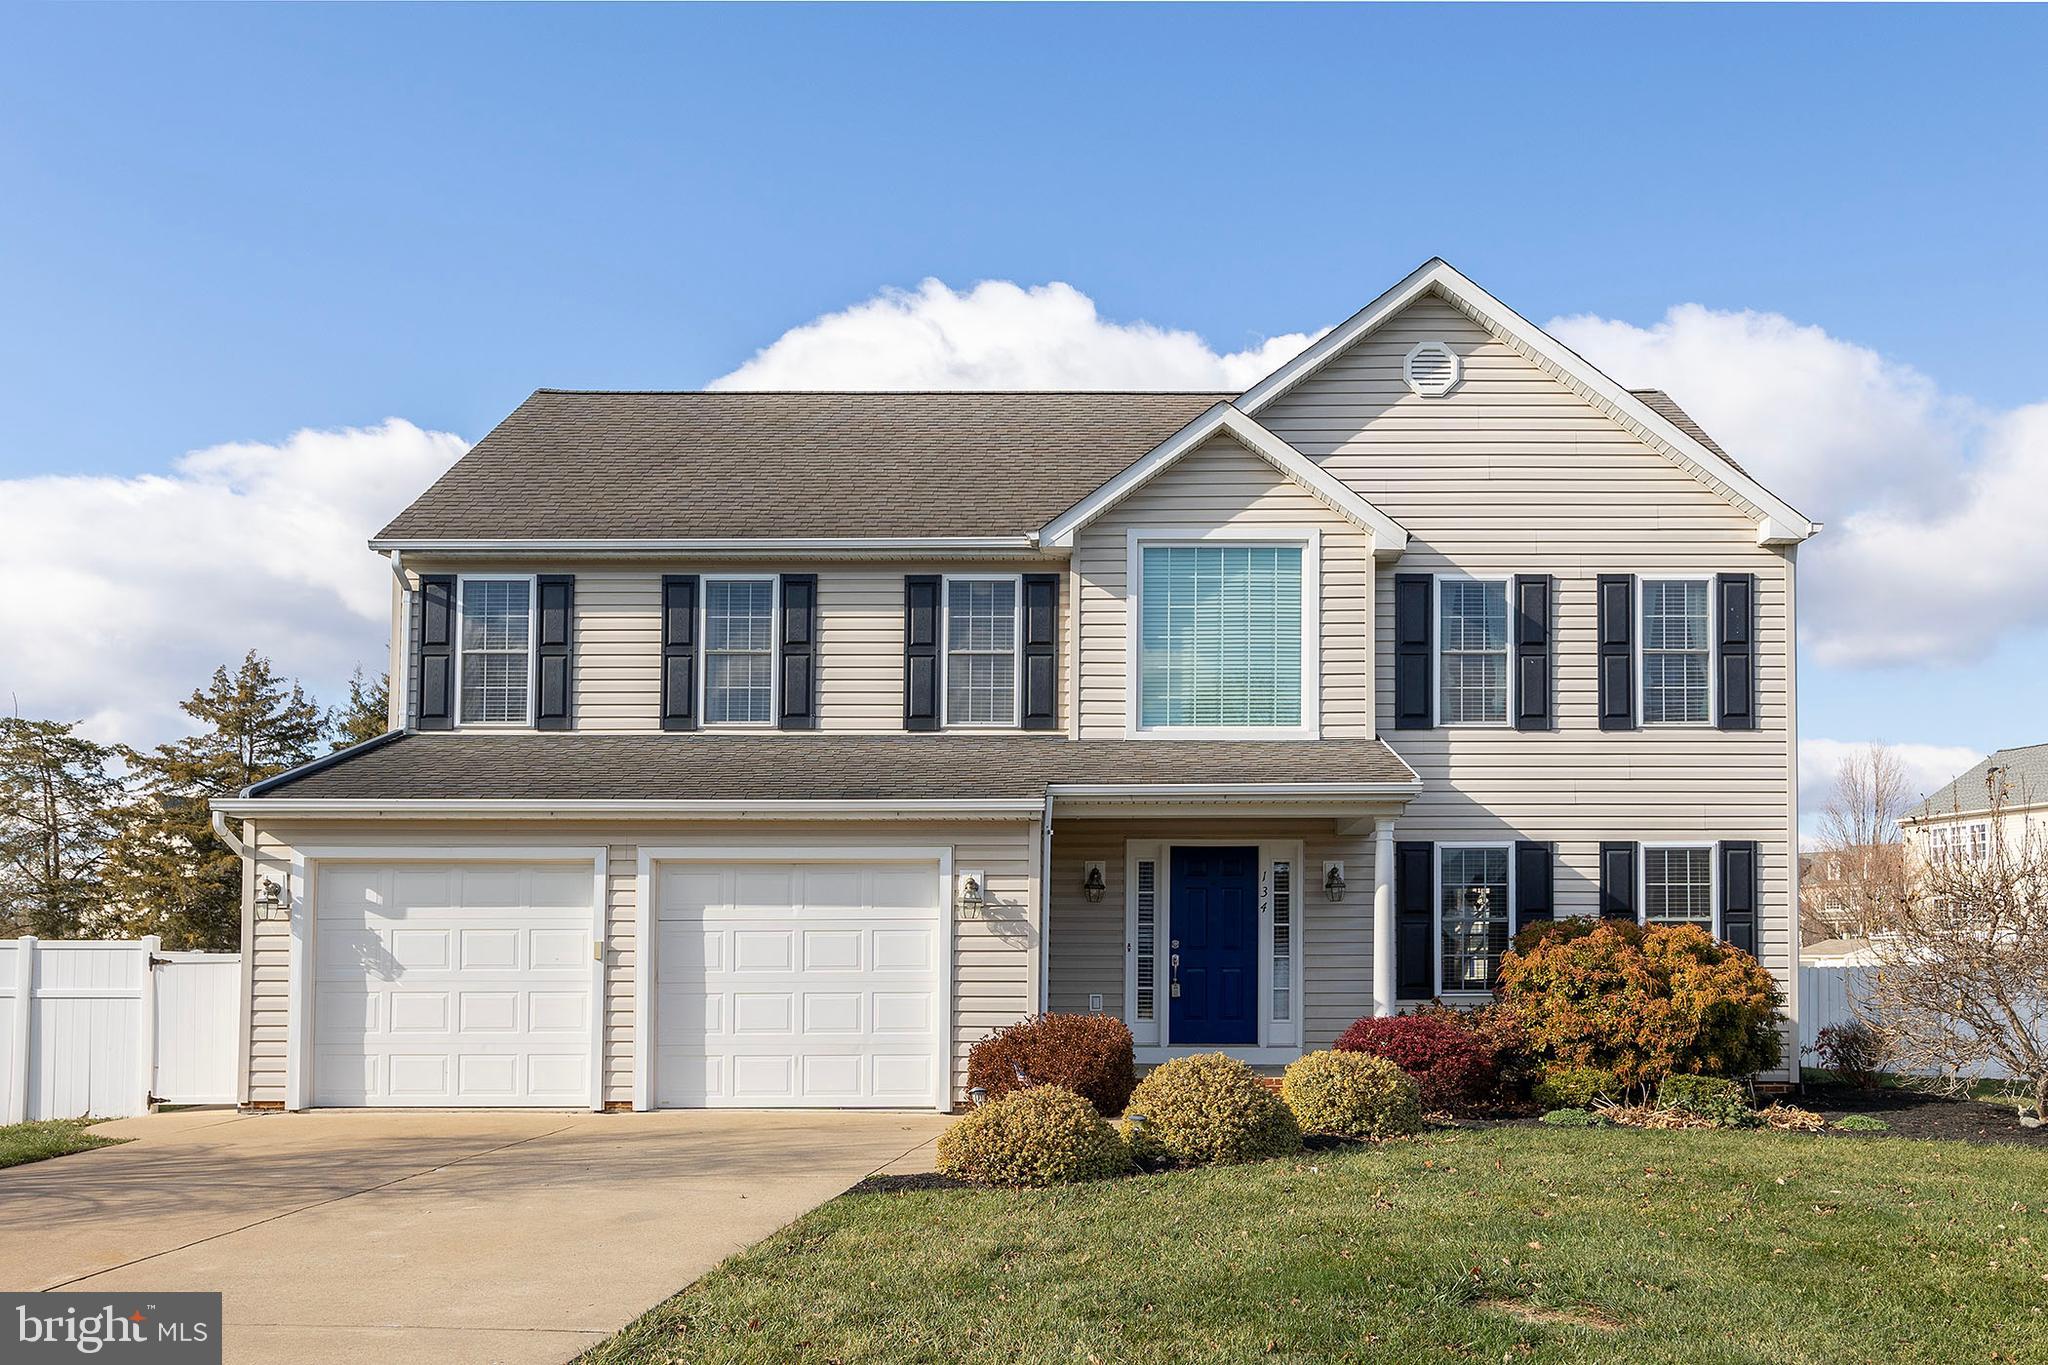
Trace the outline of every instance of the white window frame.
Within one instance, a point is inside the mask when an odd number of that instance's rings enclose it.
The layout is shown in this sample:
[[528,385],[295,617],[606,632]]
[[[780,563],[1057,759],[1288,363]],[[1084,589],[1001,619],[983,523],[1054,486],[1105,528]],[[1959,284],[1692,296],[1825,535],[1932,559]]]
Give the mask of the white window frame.
[[1707,850],[1709,858],[1710,935],[1717,941],[1722,940],[1720,866],[1717,841],[1663,841],[1640,843],[1638,850],[1636,880],[1637,921],[1639,925],[1649,926],[1647,899],[1647,853],[1652,850]]
[[1436,998],[1477,1001],[1492,999],[1493,991],[1462,989],[1453,991],[1443,989],[1442,915],[1443,855],[1447,850],[1466,851],[1498,850],[1505,853],[1507,872],[1507,905],[1508,937],[1511,944],[1519,928],[1516,909],[1517,895],[1515,841],[1476,840],[1444,842],[1434,844],[1432,899],[1432,985]]
[[[1634,600],[1633,659],[1635,686],[1635,714],[1643,727],[1712,729],[1716,727],[1718,714],[1717,641],[1713,575],[1693,573],[1657,573],[1634,575]],[[1706,657],[1707,700],[1705,719],[1697,721],[1650,720],[1647,716],[1645,671],[1647,598],[1644,587],[1652,581],[1660,583],[1705,583],[1707,593],[1707,638],[1704,650]],[[1689,651],[1658,651],[1662,653],[1693,652]]]
[[[699,655],[697,670],[697,712],[707,730],[771,730],[777,728],[780,702],[780,680],[778,626],[781,607],[780,574],[749,574],[723,573],[701,575],[697,609],[697,636]],[[708,687],[710,647],[708,637],[709,585],[715,582],[768,582],[771,586],[770,627],[770,702],[768,719],[761,721],[733,721],[711,722],[708,713]]]
[[[1514,607],[1511,577],[1504,575],[1475,575],[1445,573],[1431,575],[1431,720],[1434,727],[1474,729],[1506,729],[1512,727],[1515,707],[1514,628]],[[1508,635],[1503,651],[1506,698],[1503,715],[1499,721],[1447,721],[1442,717],[1441,662],[1445,647],[1442,638],[1441,585],[1447,581],[1459,583],[1501,584],[1507,609]]]
[[[1247,838],[1164,838],[1126,841],[1124,888],[1124,989],[1121,1017],[1132,1031],[1139,1063],[1150,1064],[1195,1053],[1220,1051],[1254,1064],[1285,1063],[1301,1055],[1305,1011],[1304,946],[1308,928],[1306,891],[1301,872],[1306,863],[1304,842]],[[1168,1038],[1171,1009],[1170,981],[1172,852],[1176,848],[1257,846],[1258,850],[1258,1033],[1255,1045],[1171,1044]],[[1292,869],[1292,935],[1289,947],[1291,1018],[1281,1022],[1273,1018],[1273,863],[1288,862]],[[1137,959],[1138,863],[1155,861],[1154,1019],[1137,1019]]]
[[[1023,677],[1022,643],[1024,608],[1021,573],[960,573],[943,575],[940,608],[940,691],[941,727],[948,729],[1021,729]],[[1009,721],[956,721],[951,715],[949,682],[952,657],[950,634],[950,597],[954,582],[1008,582],[1013,585],[1012,678],[1013,704]]]
[[[464,729],[517,729],[532,727],[535,706],[537,589],[537,576],[530,574],[500,573],[458,574],[454,629],[453,726]],[[468,586],[473,582],[522,582],[528,585],[526,699],[525,716],[518,720],[494,721],[464,721],[463,714],[465,608]],[[486,654],[503,651],[481,651]]]
[[[1320,739],[1321,735],[1321,530],[1279,526],[1137,527],[1127,532],[1125,671],[1125,738],[1146,740],[1205,739],[1258,740]],[[1143,552],[1147,549],[1205,545],[1222,542],[1299,548],[1302,552],[1301,720],[1296,726],[1147,726],[1142,724],[1141,661]]]

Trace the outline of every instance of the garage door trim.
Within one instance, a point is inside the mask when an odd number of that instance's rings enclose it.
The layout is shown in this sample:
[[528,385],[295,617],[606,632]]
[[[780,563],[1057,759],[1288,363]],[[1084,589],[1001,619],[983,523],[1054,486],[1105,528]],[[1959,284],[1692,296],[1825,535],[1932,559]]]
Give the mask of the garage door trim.
[[939,933],[935,1085],[932,1105],[937,1112],[950,1112],[952,1105],[954,936],[953,851],[947,846],[754,845],[644,847],[639,850],[636,895],[636,977],[634,1037],[634,1108],[643,1111],[654,1109],[654,1063],[657,1039],[655,1013],[656,947],[655,867],[663,862],[766,863],[818,862],[913,863],[932,865],[937,879]]
[[449,862],[454,863],[533,863],[590,864],[593,876],[592,899],[589,1036],[590,1109],[603,1110],[603,1030],[608,852],[604,846],[492,845],[443,846],[335,846],[294,848],[290,864],[290,927],[286,1043],[286,1109],[299,1110],[312,1107],[312,1069],[308,1064],[315,1028],[313,966],[317,914],[318,868],[325,863]]

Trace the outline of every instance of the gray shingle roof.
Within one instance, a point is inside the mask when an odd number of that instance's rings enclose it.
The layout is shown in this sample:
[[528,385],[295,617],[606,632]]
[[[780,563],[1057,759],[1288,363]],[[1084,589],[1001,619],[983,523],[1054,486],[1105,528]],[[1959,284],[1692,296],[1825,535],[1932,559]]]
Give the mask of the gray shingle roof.
[[592,392],[541,389],[530,396],[379,534],[393,539],[688,538],[831,536],[893,537],[1019,535],[1036,530],[1228,394],[1204,393],[898,393]]
[[1414,774],[1379,740],[1269,741],[1073,741],[1057,737],[934,735],[406,734],[260,792],[257,796],[308,799],[806,800],[1042,798],[1048,783],[1209,784],[1252,783],[1406,783]]
[[2002,775],[2006,803],[2014,807],[2048,804],[2048,743],[1998,750],[1944,786],[1906,813],[1909,819],[1985,810],[1989,806],[1988,772],[1994,765],[2004,770]]

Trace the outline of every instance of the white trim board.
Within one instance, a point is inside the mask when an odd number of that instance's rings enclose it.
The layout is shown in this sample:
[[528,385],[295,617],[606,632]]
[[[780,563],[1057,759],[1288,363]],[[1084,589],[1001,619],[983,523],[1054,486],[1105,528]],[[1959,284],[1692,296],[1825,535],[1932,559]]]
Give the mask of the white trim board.
[[1823,529],[1740,469],[1648,406],[1642,399],[1495,298],[1442,259],[1434,257],[1240,396],[1234,405],[1245,414],[1255,416],[1424,294],[1436,293],[1620,415],[1653,438],[1652,444],[1681,467],[1686,467],[1750,504],[1758,515],[1758,544],[1781,545],[1801,542]]
[[1219,402],[1041,529],[1036,537],[1046,549],[1070,548],[1078,532],[1219,431],[1229,435],[1341,515],[1372,534],[1375,558],[1395,558],[1407,548],[1408,532],[1354,490],[1229,403]]

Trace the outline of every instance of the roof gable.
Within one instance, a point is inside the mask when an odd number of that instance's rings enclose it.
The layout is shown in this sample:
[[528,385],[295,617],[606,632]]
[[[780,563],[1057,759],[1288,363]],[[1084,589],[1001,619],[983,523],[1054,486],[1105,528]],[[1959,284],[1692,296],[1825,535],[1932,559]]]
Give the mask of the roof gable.
[[1426,293],[1438,295],[1640,437],[1661,454],[1694,475],[1747,514],[1757,517],[1759,544],[1797,544],[1821,528],[1765,488],[1717,447],[1667,398],[1653,390],[1633,391],[1625,388],[1438,258],[1426,263],[1237,398],[1234,406],[1254,417]]
[[1407,546],[1408,532],[1344,482],[1327,472],[1228,402],[1219,402],[1043,527],[1038,541],[1046,547],[1070,547],[1077,533],[1215,435],[1226,434],[1341,515],[1372,534],[1375,556],[1398,556]]

